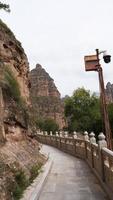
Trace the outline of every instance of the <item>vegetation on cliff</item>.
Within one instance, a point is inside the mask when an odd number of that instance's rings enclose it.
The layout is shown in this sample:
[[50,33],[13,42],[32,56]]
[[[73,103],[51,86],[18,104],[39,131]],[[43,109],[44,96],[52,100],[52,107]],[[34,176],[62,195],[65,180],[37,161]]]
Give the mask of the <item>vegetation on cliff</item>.
[[13,99],[17,102],[20,102],[21,100],[21,95],[19,85],[13,74],[10,69],[6,66],[4,66],[4,82],[7,87],[8,93],[9,91],[9,97],[11,95]]

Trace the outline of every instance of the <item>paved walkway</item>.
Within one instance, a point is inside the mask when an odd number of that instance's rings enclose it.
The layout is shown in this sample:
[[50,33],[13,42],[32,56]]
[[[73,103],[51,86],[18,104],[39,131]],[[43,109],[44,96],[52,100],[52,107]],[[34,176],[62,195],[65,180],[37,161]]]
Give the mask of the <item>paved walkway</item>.
[[39,199],[40,200],[108,200],[108,199],[100,186],[97,180],[86,163],[82,160],[62,152],[54,148],[49,146],[43,145],[42,152],[47,153],[45,154],[50,154],[50,157],[52,157],[54,162],[50,173],[44,187]]

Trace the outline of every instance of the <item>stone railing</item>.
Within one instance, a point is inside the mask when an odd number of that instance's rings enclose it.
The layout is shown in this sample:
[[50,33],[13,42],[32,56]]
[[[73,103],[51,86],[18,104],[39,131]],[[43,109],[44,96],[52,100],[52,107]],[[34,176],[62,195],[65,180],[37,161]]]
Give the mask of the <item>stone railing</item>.
[[49,136],[45,130],[45,132],[37,133],[36,136],[39,142],[41,142],[41,143],[53,146],[63,151],[72,155],[86,160],[86,161],[93,171],[99,180],[101,184],[106,192],[108,194],[109,198],[113,200],[113,151],[107,149],[107,144],[105,140],[105,137],[103,133],[100,133],[98,137],[99,140],[97,144],[96,142],[95,135],[92,131],[88,136],[88,133],[85,131],[83,136],[82,139],[78,138],[76,132],[74,132],[72,137],[70,137],[68,136],[68,132],[62,133],[64,132],[56,132],[56,135],[52,135],[52,133],[51,131]]

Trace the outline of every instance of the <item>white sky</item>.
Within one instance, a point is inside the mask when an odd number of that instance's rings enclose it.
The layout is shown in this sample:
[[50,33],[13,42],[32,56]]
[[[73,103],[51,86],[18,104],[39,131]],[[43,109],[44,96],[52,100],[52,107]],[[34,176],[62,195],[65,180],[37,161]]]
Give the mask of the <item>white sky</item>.
[[[96,72],[85,72],[84,63],[84,55],[93,54],[95,53],[95,49],[98,48],[101,50],[108,50],[108,53],[111,54],[113,60],[113,5],[113,0],[6,0],[5,3],[9,3],[11,8],[11,12],[10,14],[0,11],[0,18],[11,28],[18,40],[20,40],[24,48],[29,60],[30,65],[30,69],[33,69],[37,62],[41,64],[55,81],[55,83],[59,90],[62,96],[67,95],[65,94],[71,95],[74,89],[84,86],[86,89],[90,89],[92,91],[99,91],[98,82],[98,76]],[[113,82],[113,61],[110,64],[104,64],[102,60],[104,73],[105,83],[109,81]]]

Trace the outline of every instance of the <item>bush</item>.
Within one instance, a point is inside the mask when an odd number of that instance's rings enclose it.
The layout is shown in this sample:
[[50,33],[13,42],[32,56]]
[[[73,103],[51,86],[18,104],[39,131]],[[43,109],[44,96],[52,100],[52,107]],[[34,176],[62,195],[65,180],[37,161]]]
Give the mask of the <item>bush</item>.
[[20,102],[21,100],[21,95],[19,86],[18,82],[15,78],[12,71],[8,68],[9,67],[4,66],[4,80],[9,92],[12,97],[16,102]]
[[15,169],[12,169],[12,171],[14,175],[14,181],[15,183],[12,189],[11,190],[14,200],[19,200],[21,198],[24,191],[30,184],[30,182],[31,184],[36,177],[37,177],[41,170],[42,163],[39,163],[35,165],[31,168],[30,173],[30,177],[29,181],[26,177],[25,172],[21,169],[15,171]]
[[21,189],[19,185],[16,185],[15,190],[13,192],[13,196],[14,200],[18,200],[22,197],[23,189]]
[[15,186],[12,193],[13,193],[13,196],[14,200],[16,200],[20,199],[21,195],[22,197],[23,192],[29,184],[29,182],[25,175],[24,171],[20,169],[21,170],[15,171],[14,172]]
[[39,175],[42,164],[40,163],[39,163],[35,165],[31,168],[30,173],[31,174],[30,181],[31,182]]

